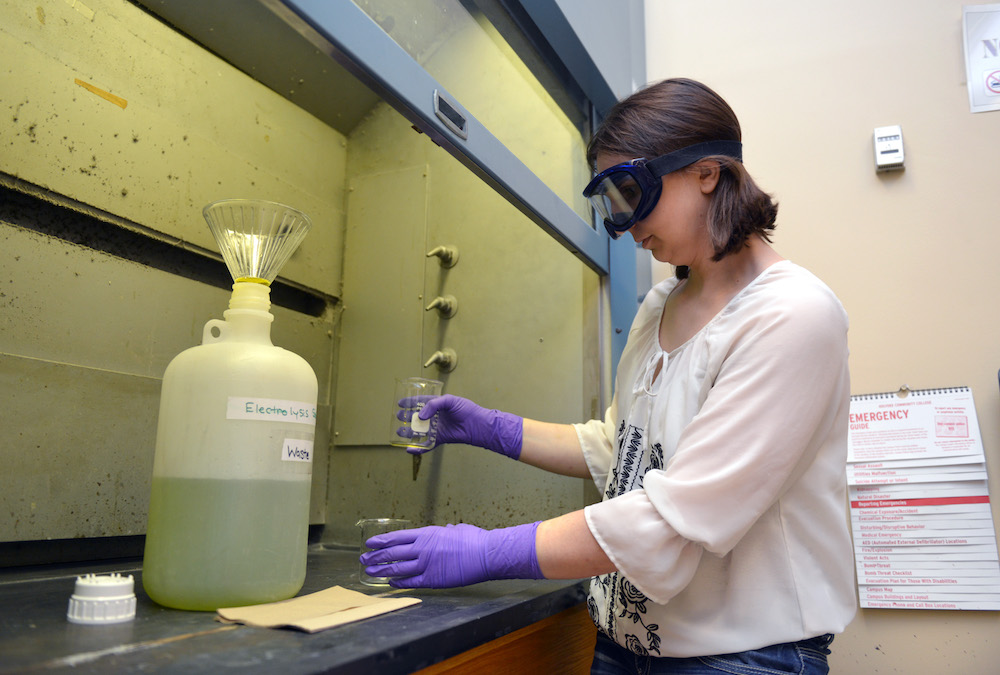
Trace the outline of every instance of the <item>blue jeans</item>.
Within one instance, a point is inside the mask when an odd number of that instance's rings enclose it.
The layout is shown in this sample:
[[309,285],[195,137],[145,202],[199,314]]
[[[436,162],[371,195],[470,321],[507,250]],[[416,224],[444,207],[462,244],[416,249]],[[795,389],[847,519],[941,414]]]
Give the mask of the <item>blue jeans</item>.
[[724,674],[747,675],[794,674],[807,675],[827,675],[829,671],[827,657],[833,636],[829,634],[793,643],[785,643],[740,653],[686,658],[639,656],[615,643],[602,633],[598,633],[591,675],[715,675]]

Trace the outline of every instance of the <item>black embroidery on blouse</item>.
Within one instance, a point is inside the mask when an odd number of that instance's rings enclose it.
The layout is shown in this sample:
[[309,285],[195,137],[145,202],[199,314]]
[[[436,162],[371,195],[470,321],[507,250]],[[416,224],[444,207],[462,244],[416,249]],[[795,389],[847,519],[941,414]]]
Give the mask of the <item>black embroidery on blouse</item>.
[[624,458],[624,464],[621,479],[619,485],[618,494],[621,495],[633,489],[633,483],[638,475],[638,471],[643,444],[643,430],[636,427],[631,427],[630,430],[628,448]]
[[[618,461],[612,470],[612,474],[605,495],[606,499],[622,495],[631,490],[641,486],[641,475],[638,470],[641,464],[644,432],[641,428],[629,426],[626,432],[619,435]],[[637,479],[640,479],[639,485],[634,485]]]
[[[611,475],[608,480],[605,494],[605,498],[609,499],[615,496],[619,482],[619,467],[617,461],[615,465],[612,469]],[[621,456],[625,435],[625,420],[623,419],[619,427],[617,437],[618,458]]]
[[[614,617],[614,589],[619,573],[614,573],[593,577],[591,583],[591,591],[588,601],[588,611],[593,622],[607,634],[610,639],[617,642]],[[601,617],[601,611],[594,596],[594,591],[599,588],[606,601],[606,615]]]
[[[655,623],[646,623],[647,606],[649,599],[633,584],[618,572],[593,578],[588,606],[588,611],[593,621],[613,640],[638,655],[660,654],[661,639],[658,634],[659,626]],[[664,453],[660,443],[653,444],[647,456],[643,457],[643,442],[644,430],[633,426],[626,426],[623,420],[618,432],[618,460],[612,470],[605,497],[609,499],[635,489],[641,489],[647,472],[651,470],[661,470],[664,466]],[[595,591],[604,599],[604,617],[595,597]],[[634,633],[625,629],[631,624],[636,629]],[[622,639],[617,635],[622,631]]]
[[[654,623],[646,623],[645,618],[648,600],[627,578],[617,572],[592,578],[591,596],[588,600],[588,612],[592,620],[598,626],[614,641],[638,655],[647,656],[651,653],[660,654],[661,639],[657,633],[659,626]],[[600,589],[606,602],[606,612],[603,617],[593,594],[596,587]],[[628,622],[635,626],[636,633],[627,630]],[[627,627],[622,629],[622,640],[617,636],[621,625]],[[620,625],[618,619],[626,619]]]
[[615,492],[618,482],[618,469],[616,465],[612,470],[612,472],[605,495],[606,499],[615,496]]
[[646,470],[647,473],[650,470],[658,470],[662,469],[664,465],[663,450],[660,443],[655,443],[652,447],[649,460],[649,465]]
[[625,645],[630,651],[646,657],[651,652],[660,653],[660,638],[656,633],[659,625],[652,623],[648,624],[643,620],[647,610],[646,605],[648,598],[643,594],[627,579],[622,576],[618,590],[619,598],[622,610],[618,617],[631,620],[637,629],[645,630],[645,645],[639,636],[629,633],[625,634]]

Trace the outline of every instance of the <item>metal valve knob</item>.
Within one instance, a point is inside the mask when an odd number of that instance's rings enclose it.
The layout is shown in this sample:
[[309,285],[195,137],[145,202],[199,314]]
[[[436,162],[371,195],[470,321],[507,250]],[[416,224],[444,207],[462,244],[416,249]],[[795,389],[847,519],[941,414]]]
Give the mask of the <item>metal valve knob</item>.
[[451,318],[457,313],[458,305],[457,299],[451,295],[437,296],[424,310],[429,311],[433,309],[437,309],[441,317],[447,319]]
[[438,256],[441,267],[449,268],[454,266],[457,262],[459,257],[459,253],[457,248],[453,246],[437,246],[426,254],[426,257],[431,257]]
[[436,363],[439,370],[443,372],[451,372],[457,366],[458,356],[454,349],[448,348],[434,352],[424,365],[424,369]]

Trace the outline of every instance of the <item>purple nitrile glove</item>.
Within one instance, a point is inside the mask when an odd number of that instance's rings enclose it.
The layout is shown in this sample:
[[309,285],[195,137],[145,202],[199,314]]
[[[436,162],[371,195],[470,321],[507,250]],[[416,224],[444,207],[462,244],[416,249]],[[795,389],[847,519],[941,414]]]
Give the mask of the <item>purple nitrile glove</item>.
[[[402,409],[398,414],[398,418],[406,420],[415,413],[420,419],[427,420],[437,416],[432,422],[436,431],[436,445],[448,443],[463,443],[488,449],[516,460],[520,457],[522,442],[523,418],[513,414],[482,407],[467,399],[451,395],[438,397],[413,397],[401,399],[398,404]],[[421,454],[428,450],[420,448],[407,448],[411,454]],[[401,429],[401,435],[405,435],[410,429]],[[413,412],[422,403],[422,407]]]
[[448,588],[469,585],[489,580],[508,579],[543,579],[536,553],[535,537],[539,522],[501,529],[486,530],[467,524],[425,527],[416,529],[395,531],[374,536],[365,543],[371,550],[361,556],[359,561],[366,566],[365,572],[372,576],[389,577],[391,586],[398,588]]

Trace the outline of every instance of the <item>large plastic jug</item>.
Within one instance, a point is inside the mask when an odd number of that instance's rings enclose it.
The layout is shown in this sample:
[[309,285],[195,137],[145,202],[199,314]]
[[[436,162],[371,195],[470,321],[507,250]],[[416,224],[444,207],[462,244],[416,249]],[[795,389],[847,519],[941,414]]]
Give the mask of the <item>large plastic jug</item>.
[[204,610],[269,602],[293,597],[304,585],[314,432],[316,420],[317,378],[305,359],[271,343],[270,290],[266,280],[236,281],[225,320],[210,320],[204,327],[202,344],[183,351],[168,365],[163,379],[142,579],[146,592],[156,603],[177,609]]

